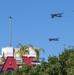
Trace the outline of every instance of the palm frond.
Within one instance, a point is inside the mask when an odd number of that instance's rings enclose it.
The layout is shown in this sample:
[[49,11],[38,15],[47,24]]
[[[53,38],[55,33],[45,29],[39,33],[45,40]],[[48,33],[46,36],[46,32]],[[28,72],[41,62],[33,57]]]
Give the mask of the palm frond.
[[22,44],[20,43],[19,42],[16,46],[16,47],[21,46],[22,48]]
[[32,47],[33,49],[33,45],[29,44],[28,43],[28,47]]

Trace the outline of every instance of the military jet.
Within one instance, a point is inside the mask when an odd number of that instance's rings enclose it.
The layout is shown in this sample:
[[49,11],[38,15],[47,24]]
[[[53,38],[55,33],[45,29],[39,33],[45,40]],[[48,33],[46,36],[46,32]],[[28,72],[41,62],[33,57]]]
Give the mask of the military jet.
[[60,16],[61,18],[63,13],[58,13],[56,14],[51,14],[51,18],[58,17],[60,18]]
[[59,38],[49,38],[49,41],[59,41]]

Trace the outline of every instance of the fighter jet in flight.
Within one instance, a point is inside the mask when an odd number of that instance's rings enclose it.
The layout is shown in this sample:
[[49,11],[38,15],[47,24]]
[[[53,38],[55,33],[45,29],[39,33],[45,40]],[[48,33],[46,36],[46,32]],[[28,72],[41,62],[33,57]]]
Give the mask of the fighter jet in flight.
[[56,14],[51,14],[51,18],[58,17],[60,18],[60,16],[61,18],[63,13],[58,13]]
[[49,41],[59,41],[59,38],[49,38]]

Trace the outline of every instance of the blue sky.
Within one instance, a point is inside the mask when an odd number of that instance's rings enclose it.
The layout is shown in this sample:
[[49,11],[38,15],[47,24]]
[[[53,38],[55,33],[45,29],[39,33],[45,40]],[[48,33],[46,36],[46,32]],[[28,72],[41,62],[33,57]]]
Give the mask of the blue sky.
[[[72,0],[1,0],[0,3],[0,51],[1,53],[1,48],[3,47],[10,46],[10,25],[9,18],[7,17],[11,16],[13,17],[12,24],[12,46],[15,47],[16,47],[16,46],[19,42],[23,45],[26,45],[31,44],[35,47],[42,48],[44,48],[45,52],[41,52],[40,56],[45,58],[47,60],[49,55],[57,55],[63,51],[64,49],[64,43],[66,48],[67,47],[70,46],[68,45],[74,46],[74,34],[73,36],[74,30],[74,11],[73,13],[74,7],[74,1]],[[51,14],[53,13],[64,13],[61,18],[55,17],[53,20],[50,15]],[[59,41],[55,41],[51,42],[47,39],[51,38],[55,38],[56,37],[60,38]]]

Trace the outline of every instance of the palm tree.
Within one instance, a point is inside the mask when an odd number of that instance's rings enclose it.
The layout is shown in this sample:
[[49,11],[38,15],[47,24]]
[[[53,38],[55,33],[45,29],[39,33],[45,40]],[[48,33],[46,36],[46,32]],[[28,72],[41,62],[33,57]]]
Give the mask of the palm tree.
[[20,58],[21,57],[26,54],[29,54],[29,45],[25,45],[23,46],[19,43],[18,42],[17,47],[20,46],[22,47],[20,48],[19,49],[19,50],[15,52],[15,54],[19,54]]
[[22,47],[20,48],[15,52],[13,53],[15,54],[19,54],[20,58],[22,58],[22,64],[23,66],[23,61],[24,63],[22,56],[23,58],[23,55],[29,54],[29,45],[25,45],[23,46],[19,43],[18,42],[17,47],[20,46]]
[[39,48],[33,47],[34,46],[30,44],[22,46],[20,43],[17,45],[17,47],[20,46],[22,47],[17,51],[16,50],[15,54],[19,54],[20,56],[21,57],[26,54],[29,54],[29,49],[30,47],[35,51],[36,55],[36,59],[35,60],[39,61],[40,55],[40,51],[43,51],[44,53],[44,49],[43,48]]
[[36,55],[36,59],[35,60],[39,61],[40,55],[40,53],[41,49],[44,53],[44,49],[42,48],[37,48],[33,47],[34,52],[35,50]]
[[28,47],[30,47],[35,51],[36,55],[36,59],[35,60],[39,61],[40,55],[40,51],[43,51],[44,53],[44,49],[42,48],[37,48],[32,46],[34,45],[29,44]]

